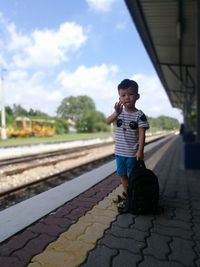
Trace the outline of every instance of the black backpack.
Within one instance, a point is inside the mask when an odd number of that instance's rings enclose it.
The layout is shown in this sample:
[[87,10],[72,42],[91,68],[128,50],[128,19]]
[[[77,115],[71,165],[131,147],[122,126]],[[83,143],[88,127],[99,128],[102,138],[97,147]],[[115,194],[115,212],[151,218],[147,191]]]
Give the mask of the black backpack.
[[128,192],[126,202],[126,211],[135,214],[148,214],[155,213],[157,212],[159,197],[159,184],[157,176],[156,176],[152,170],[146,168],[144,161],[138,161],[129,178],[128,183]]

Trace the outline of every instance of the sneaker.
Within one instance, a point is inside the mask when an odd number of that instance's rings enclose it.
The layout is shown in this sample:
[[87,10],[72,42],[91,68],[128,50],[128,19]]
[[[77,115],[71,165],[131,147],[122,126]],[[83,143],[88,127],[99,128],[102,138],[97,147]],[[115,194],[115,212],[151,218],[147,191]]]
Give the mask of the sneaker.
[[124,192],[123,192],[121,197],[121,195],[117,195],[116,199],[113,200],[114,204],[115,202],[116,204],[121,202],[125,200],[127,196],[128,195]]
[[120,195],[116,195],[118,196],[114,199],[113,198],[113,202],[117,204],[121,202],[123,199],[124,198]]
[[123,200],[123,201],[117,204],[118,211],[120,214],[125,213],[127,213],[128,212],[126,203],[126,199]]
[[127,198],[127,193],[123,192],[122,194],[124,198]]

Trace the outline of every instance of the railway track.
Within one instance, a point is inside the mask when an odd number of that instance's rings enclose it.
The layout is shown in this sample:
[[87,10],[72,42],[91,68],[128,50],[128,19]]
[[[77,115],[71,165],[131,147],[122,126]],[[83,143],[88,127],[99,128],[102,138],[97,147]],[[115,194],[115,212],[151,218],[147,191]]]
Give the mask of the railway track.
[[1,176],[7,176],[21,173],[27,170],[33,169],[41,166],[45,166],[54,165],[60,162],[73,159],[78,159],[79,157],[83,157],[89,154],[92,150],[104,147],[106,148],[107,147],[114,144],[113,142],[111,143],[102,144],[87,146],[83,148],[79,147],[72,149],[68,149],[60,151],[56,151],[39,153],[33,155],[29,155],[21,157],[17,157],[3,160],[0,160]]
[[[90,145],[79,147],[65,149],[53,151],[36,153],[34,154],[22,156],[11,157],[3,159],[0,159],[0,168],[1,170],[0,175],[2,174],[6,175],[10,175],[22,172],[26,170],[25,166],[21,169],[20,164],[24,164],[29,162],[33,165],[32,167],[28,165],[27,164],[27,169],[32,168],[43,165],[43,163],[39,162],[38,164],[38,161],[46,159],[48,160],[48,159],[61,156],[66,156],[66,159],[75,158],[79,156],[81,151],[87,151],[94,148],[98,148],[103,146],[105,147],[114,144],[113,140],[112,142],[103,143]],[[147,137],[146,140],[146,144],[148,144],[155,141],[160,139],[166,136],[167,135],[159,135],[157,136]],[[8,172],[5,168],[9,168]],[[52,162],[53,165],[56,162]],[[14,170],[9,170],[12,169]]]
[[112,142],[107,142],[109,143],[101,144],[95,144],[86,146],[71,148],[60,150],[46,152],[42,152],[29,155],[13,157],[8,158],[4,159],[0,159],[0,168],[14,164],[15,165],[26,162],[28,162],[46,158],[59,156],[62,155],[67,155],[71,154],[75,152],[80,152],[83,150],[85,150],[93,148],[97,148],[102,146],[106,146],[114,143]]
[[100,166],[114,159],[114,155],[110,155],[105,157],[101,159],[95,160],[69,170],[64,171],[44,177],[39,180],[35,180],[26,184],[22,184],[22,185],[15,188],[10,189],[2,193],[0,193],[0,211],[4,209],[9,207],[34,196],[48,190],[65,182],[71,180],[80,175]]
[[[41,167],[49,170],[53,166],[63,163],[65,167],[63,171],[61,167],[59,171],[51,174],[49,172],[45,175],[43,175],[38,179],[36,179],[36,174],[33,179],[22,181],[17,185],[8,187],[3,190],[1,185],[0,198],[0,210],[4,209],[42,192],[49,190],[49,189],[74,178],[113,159],[114,159],[113,150],[114,143],[110,144],[100,145],[94,145],[85,147],[69,149],[65,151],[57,151],[33,155],[9,160],[0,161],[1,166],[8,169],[3,172],[0,177],[0,183],[2,183],[2,179],[7,179],[8,175],[10,183],[6,180],[6,185],[14,183],[17,174],[19,175],[18,179],[21,179],[23,173],[27,172],[27,176],[31,176],[30,170],[32,171]],[[148,143],[153,142],[164,137],[165,136],[161,136],[152,139],[146,142]],[[78,162],[74,165],[72,164],[67,169],[66,166],[67,162]],[[97,150],[99,149],[103,150],[102,154]],[[95,153],[99,156],[93,156]],[[104,152],[108,149],[107,154]],[[86,161],[82,160],[88,158]],[[41,160],[43,162],[37,162]],[[89,157],[90,153],[92,156]],[[25,166],[21,165],[25,164]]]

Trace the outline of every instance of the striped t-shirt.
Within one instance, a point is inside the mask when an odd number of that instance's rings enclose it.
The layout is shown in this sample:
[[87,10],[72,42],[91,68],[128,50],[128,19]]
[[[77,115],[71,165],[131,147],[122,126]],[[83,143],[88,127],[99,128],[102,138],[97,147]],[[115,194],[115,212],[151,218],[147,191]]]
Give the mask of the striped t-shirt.
[[115,123],[116,128],[115,133],[115,155],[123,156],[128,157],[135,157],[137,151],[139,139],[139,128],[149,128],[149,125],[145,115],[141,110],[139,110],[135,112],[127,112],[123,109],[121,113],[116,120]]

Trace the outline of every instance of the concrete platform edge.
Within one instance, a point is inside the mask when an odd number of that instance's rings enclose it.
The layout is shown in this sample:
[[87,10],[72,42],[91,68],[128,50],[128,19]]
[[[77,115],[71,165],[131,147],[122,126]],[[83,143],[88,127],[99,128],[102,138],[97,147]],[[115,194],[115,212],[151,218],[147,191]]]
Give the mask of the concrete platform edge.
[[0,225],[6,225],[6,227],[0,227],[0,242],[4,241],[11,236],[22,230],[31,224],[49,213],[80,194],[81,193],[93,186],[110,175],[115,172],[115,165],[114,160],[106,164],[65,183],[47,191],[31,198],[11,207],[0,212]]

